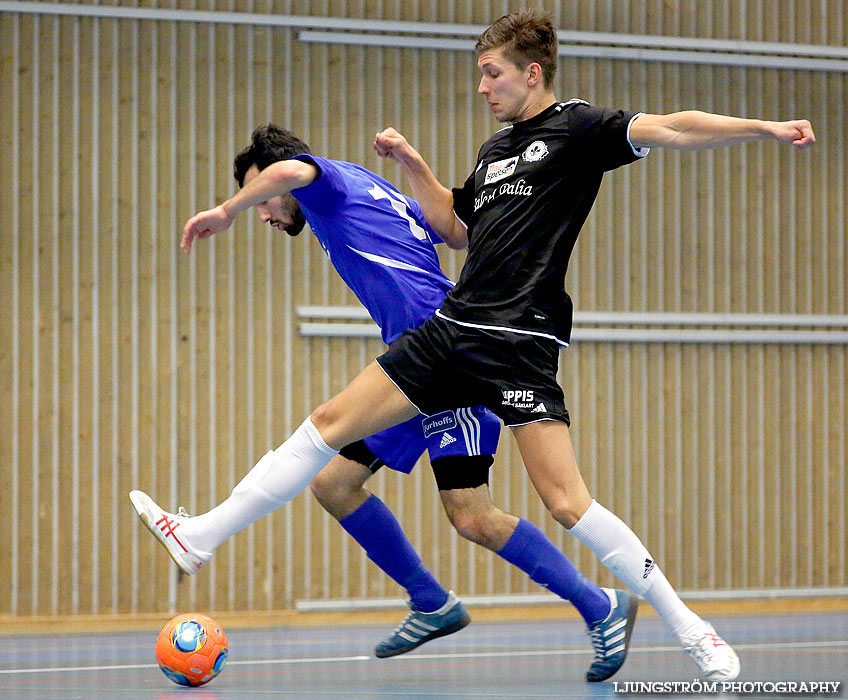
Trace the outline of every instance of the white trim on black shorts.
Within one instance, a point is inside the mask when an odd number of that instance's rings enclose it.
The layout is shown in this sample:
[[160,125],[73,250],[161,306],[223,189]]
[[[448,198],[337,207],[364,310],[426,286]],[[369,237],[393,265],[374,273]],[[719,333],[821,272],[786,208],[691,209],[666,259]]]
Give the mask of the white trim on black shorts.
[[517,427],[543,421],[548,421],[565,422],[555,418],[545,416],[537,418],[521,423],[510,424],[504,423],[505,427],[511,428],[512,427]]
[[401,393],[404,397],[415,409],[419,411],[419,414],[426,415],[415,403],[411,401],[407,395],[398,385],[380,364],[379,362],[375,362],[382,371],[383,371],[386,376],[396,387]]
[[466,327],[500,331],[521,334],[532,335],[542,337],[553,340],[564,347],[568,347],[569,343],[562,340],[551,334],[535,331],[482,324],[463,322],[453,319],[444,315],[441,310],[437,310],[435,315],[452,323]]

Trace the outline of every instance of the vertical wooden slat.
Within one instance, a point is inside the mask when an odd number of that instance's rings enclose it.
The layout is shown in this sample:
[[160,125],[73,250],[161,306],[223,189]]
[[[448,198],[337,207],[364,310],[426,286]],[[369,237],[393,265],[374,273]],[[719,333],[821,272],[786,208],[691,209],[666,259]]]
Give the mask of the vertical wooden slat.
[[[665,555],[667,544],[663,517],[657,517],[657,509],[643,507],[647,503],[665,504],[666,500],[665,458],[667,443],[665,416],[666,395],[656,378],[665,375],[665,353],[663,348],[647,348],[644,375],[645,388],[644,432],[650,438],[643,457],[646,461],[641,504],[646,519],[643,526],[645,544],[658,560],[665,571],[670,563]],[[664,202],[666,169],[661,150],[647,155],[647,160],[639,165],[642,171],[636,177],[642,184],[643,214],[638,235],[644,240],[642,254],[645,260],[642,272],[644,289],[641,305],[643,310],[668,308],[664,263],[665,251],[666,208]],[[646,65],[642,101],[638,109],[653,112],[663,111],[669,107],[662,104],[662,87],[666,82],[667,67],[662,65]],[[648,21],[657,22],[658,16],[648,16]],[[659,27],[651,26],[648,31],[659,31]]]
[[[256,442],[255,420],[256,358],[256,339],[255,265],[255,248],[256,236],[255,217],[250,217],[248,221],[249,244],[247,248],[245,277],[247,297],[246,312],[247,327],[246,331],[247,347],[246,385],[247,427],[245,465],[248,469],[251,462],[255,462],[254,453]],[[255,60],[256,34],[254,27],[250,26],[247,30],[248,51],[246,56],[248,67],[245,102],[247,106],[247,117],[249,125],[255,124],[256,84],[254,64]],[[247,532],[246,566],[247,580],[245,595],[245,602],[249,609],[254,609],[255,597],[254,563],[256,556],[256,525],[251,525]]]
[[[180,337],[179,294],[177,246],[171,246],[168,263],[169,273],[168,278],[169,318],[169,359],[170,381],[169,404],[169,447],[168,476],[169,510],[176,507],[180,467],[180,454],[179,450],[180,436],[184,434],[180,427],[184,424],[178,403],[179,399],[178,371],[179,361],[178,349]],[[179,157],[177,124],[179,105],[177,97],[178,93],[177,69],[178,63],[178,27],[176,22],[171,22],[169,28],[167,71],[162,72],[171,76],[168,85],[168,133],[170,137],[168,144],[167,177],[170,195],[167,224],[170,231],[178,231],[180,220],[177,206],[178,192],[178,167]],[[178,590],[178,573],[169,568],[168,610],[173,613],[176,609]]]
[[[284,315],[282,320],[283,342],[285,349],[282,396],[282,419],[278,422],[281,430],[275,443],[291,434],[296,424],[294,393],[293,388],[296,368],[301,366],[302,356],[294,351],[295,344],[293,334],[294,317],[293,312],[295,291],[294,280],[294,256],[291,244],[284,247],[284,286],[285,290]],[[292,605],[294,599],[291,572],[293,559],[292,554],[293,509],[291,505],[286,505],[284,517],[285,545],[284,601],[286,605]],[[292,65],[293,59],[292,43],[294,34],[289,30],[284,33],[284,51],[279,53],[286,67]],[[292,72],[278,65],[275,73],[283,72],[284,78],[285,95],[289,96],[293,95],[293,85]],[[284,99],[284,122],[290,125],[295,117],[291,99]]]
[[[731,312],[740,285],[732,257],[732,239],[729,222],[738,220],[739,213],[735,210],[731,182],[734,163],[741,157],[738,153],[724,150],[716,153],[714,183],[717,193],[716,200],[722,204],[723,216],[714,226],[718,241],[715,260],[718,278],[714,308]],[[725,504],[733,503],[733,441],[734,437],[732,393],[728,388],[733,385],[733,350],[728,348],[722,351],[720,373],[715,379],[721,409],[717,411],[715,430],[715,447],[716,491],[719,497]],[[732,584],[732,538],[738,515],[729,516],[719,511],[712,514],[717,531],[715,552],[716,556],[710,574],[712,586],[729,588]],[[711,106],[713,110],[722,113],[732,113],[731,100],[736,91],[733,68],[716,68],[719,79]],[[727,5],[716,16],[716,21],[730,27],[731,21]]]
[[[329,575],[325,578],[321,565],[326,547],[329,522],[327,513],[306,493],[301,500],[305,499],[310,517],[311,528],[317,535],[312,541],[311,562],[312,588],[306,590],[307,595],[320,599],[329,586]],[[318,143],[319,151],[335,156],[337,130],[329,128],[329,114],[339,114],[340,91],[331,88],[329,70],[321,72],[316,81],[320,98],[314,96],[312,100],[314,108],[321,107],[316,119],[321,138],[311,140]],[[332,395],[331,389],[332,383],[331,366],[335,365],[335,349],[339,344],[337,340],[325,339],[321,341],[320,366],[316,373],[320,376],[320,395],[313,397],[312,406],[328,401]],[[320,298],[322,304],[331,304],[331,270],[326,254],[318,256],[320,280]],[[321,62],[331,68],[334,73],[338,71],[340,62],[339,54],[345,47],[319,46],[317,49]],[[325,0],[325,7],[329,0]]]
[[[311,565],[312,532],[311,527],[307,527],[299,544],[297,555],[293,563],[299,566],[298,577],[300,585],[295,584],[292,591],[296,598],[305,594],[309,596],[311,592]],[[304,351],[309,361],[304,363],[303,388],[303,401],[301,405],[301,415],[307,416],[313,407],[312,395],[314,391],[313,386],[312,358],[316,344],[312,339],[304,340]],[[312,90],[312,79],[310,70],[303,73],[302,89],[299,96],[303,107],[301,117],[303,125],[302,129],[306,142],[312,144],[312,123],[309,96]],[[317,298],[318,294],[313,281],[311,246],[303,245],[302,250],[303,290],[305,299]],[[312,501],[308,499],[298,505],[304,522],[310,523]],[[313,47],[305,46],[302,50],[304,66],[309,65],[313,57]]]
[[[111,398],[110,413],[111,421],[110,432],[111,452],[110,499],[112,522],[112,540],[110,563],[112,598],[111,612],[116,613],[120,611],[120,582],[124,577],[119,574],[121,561],[119,543],[123,522],[118,519],[119,475],[125,464],[125,452],[120,449],[120,438],[122,434],[120,419],[119,402],[121,396],[119,358],[119,259],[120,222],[119,205],[121,199],[118,166],[121,161],[119,150],[120,101],[119,92],[120,88],[119,73],[120,21],[112,21],[110,47],[110,132],[109,153],[108,158],[111,193],[109,200],[110,220],[110,263],[108,272],[110,281],[110,331],[109,340],[111,379],[110,384]],[[138,534],[138,526],[133,522],[133,534]]]
[[90,487],[87,491],[84,524],[92,532],[87,544],[90,550],[90,612],[98,614],[102,598],[101,581],[102,567],[100,547],[100,534],[96,526],[97,509],[93,506],[99,501],[101,485],[101,368],[100,292],[101,288],[100,265],[101,204],[100,199],[100,142],[102,137],[100,127],[101,91],[100,81],[101,33],[101,21],[94,17],[91,21],[90,107],[85,118],[89,120],[90,128],[85,136],[81,136],[83,142],[89,144],[89,158],[88,162],[90,201],[89,211],[90,233],[90,262],[88,275],[91,282],[89,346],[88,352],[90,363],[90,415],[88,421],[90,436]]
[[[227,425],[228,429],[226,434],[229,442],[229,458],[226,470],[228,484],[231,489],[237,482],[237,476],[241,471],[236,468],[238,452],[236,441],[236,364],[235,358],[237,345],[236,340],[236,240],[236,236],[234,231],[227,239],[227,270],[228,274],[227,297],[227,327],[228,351],[227,374],[228,380]],[[230,127],[228,134],[229,153],[233,154],[236,149],[236,138],[235,133],[237,122],[235,117],[236,93],[235,51],[236,41],[236,32],[234,27],[230,26],[228,32],[227,62],[228,66],[227,85],[227,114]],[[230,543],[226,550],[228,557],[226,561],[228,573],[226,584],[227,608],[231,610],[235,608],[236,575],[235,558],[235,545]]]
[[3,376],[10,378],[2,384],[10,400],[0,411],[0,418],[11,430],[8,453],[3,449],[3,456],[9,460],[9,480],[3,479],[4,493],[0,500],[0,510],[9,513],[8,546],[0,558],[0,565],[8,574],[6,586],[9,595],[7,608],[5,599],[0,609],[8,609],[11,615],[19,614],[19,599],[21,549],[19,541],[21,511],[19,502],[21,489],[20,420],[20,379],[21,369],[20,346],[21,335],[20,282],[21,208],[20,204],[21,182],[20,126],[22,105],[20,104],[21,46],[21,21],[18,15],[0,17],[0,35],[5,45],[11,47],[11,62],[4,57],[0,70],[3,83],[12,85],[9,96],[0,107],[3,122],[11,125],[9,131],[3,134],[2,149],[11,155],[11,165],[4,174],[3,184],[11,194],[11,207],[10,234],[3,234],[4,248],[10,252],[0,262],[0,271],[4,280],[8,280],[9,288],[4,288],[4,294],[11,298],[11,304],[3,310],[2,323],[11,336],[11,348],[0,351],[0,365],[3,369]]
[[[264,266],[265,288],[265,331],[264,335],[265,349],[265,376],[264,380],[265,388],[265,423],[261,441],[268,446],[276,446],[273,431],[273,420],[274,364],[273,360],[274,346],[273,308],[275,301],[273,292],[276,280],[272,241],[272,229],[268,228],[265,234],[265,253]],[[268,609],[273,608],[274,577],[273,554],[273,525],[275,517],[266,518],[264,534],[266,554],[264,563],[265,595],[264,606]],[[267,85],[274,84],[272,31],[267,31],[265,37],[266,64],[262,82]],[[272,121],[276,118],[273,113],[272,102],[274,91],[266,89],[265,96],[264,121]],[[263,454],[263,448],[259,447],[257,454]],[[210,81],[210,89],[214,86]]]
[[78,614],[80,610],[80,483],[80,283],[80,249],[81,245],[80,216],[80,74],[80,21],[72,18],[72,52],[71,127],[72,136],[71,153],[71,169],[72,249],[71,253],[72,267],[72,367],[71,468],[72,472],[71,497],[71,516],[72,520],[70,558],[71,570],[70,614]]
[[[161,24],[157,22],[140,25],[144,83],[139,87],[142,106],[142,122],[150,126],[141,136],[139,165],[143,196],[138,203],[147,231],[139,231],[143,261],[140,273],[144,283],[140,290],[140,300],[150,311],[142,314],[143,327],[138,330],[142,349],[140,357],[144,367],[140,374],[146,406],[141,423],[139,454],[140,467],[139,482],[150,488],[152,493],[165,495],[167,454],[164,448],[167,441],[165,401],[167,394],[166,358],[162,356],[167,336],[164,332],[167,313],[162,301],[167,299],[167,269],[162,263],[175,243],[173,232],[159,224],[166,203],[161,194],[163,179],[160,170],[165,149],[160,146],[161,121],[166,110],[160,111],[162,85],[160,39]],[[161,601],[169,600],[171,575],[155,576],[155,583],[143,591],[143,606],[147,609]],[[142,565],[149,571],[159,550],[148,548],[140,550]]]
[[[729,357],[727,428],[729,438],[725,469],[726,479],[725,498],[727,503],[733,503],[724,542],[727,553],[725,560],[725,586],[749,586],[750,561],[748,529],[751,521],[749,516],[751,476],[755,465],[750,446],[748,413],[750,382],[748,371],[749,353],[747,348],[731,349]],[[745,195],[748,179],[748,163],[751,149],[745,146],[726,159],[725,196],[729,204],[729,220],[724,222],[725,262],[729,269],[731,292],[729,311],[750,308],[749,275],[750,262],[756,249],[754,236],[746,225],[747,211]],[[731,113],[731,105],[737,109],[739,116],[750,117],[745,85],[749,79],[746,67],[728,71],[731,88],[721,101],[721,112]],[[747,30],[747,14],[744,8],[740,8],[739,26],[743,35]],[[744,235],[736,235],[736,227],[744,231]]]
[[[671,357],[670,385],[677,389],[674,393],[673,413],[669,416],[671,424],[677,427],[673,434],[672,470],[674,474],[674,496],[672,500],[674,517],[669,532],[669,537],[674,543],[674,548],[669,554],[673,584],[679,587],[689,584],[683,578],[685,562],[683,554],[685,550],[682,530],[684,521],[683,492],[683,472],[684,450],[683,430],[681,426],[683,413],[683,356],[681,347],[673,346],[668,350]],[[690,208],[684,205],[684,194],[679,187],[674,189],[671,216],[671,268],[673,272],[669,281],[672,293],[672,303],[666,306],[667,310],[684,310],[685,306],[683,291],[683,281],[688,274],[683,267],[685,252],[684,236],[689,225],[683,218],[684,212]],[[673,69],[673,80],[672,87],[675,105],[673,109],[684,109],[686,100],[683,90],[688,81],[683,66],[675,65]],[[684,175],[684,154],[675,151],[671,159],[673,167],[672,181],[682,182]]]
[[[129,198],[130,275],[130,316],[129,320],[130,358],[130,398],[131,406],[129,431],[130,435],[130,484],[138,483],[139,472],[140,396],[139,340],[140,311],[139,306],[139,187],[139,71],[140,67],[139,52],[139,22],[133,21],[128,28],[130,33],[129,52],[130,81],[129,158],[129,172],[130,188]],[[138,538],[136,538],[131,549],[132,580],[139,580]],[[130,601],[130,610],[135,613],[138,609],[138,586],[133,586]]]
[[33,312],[32,280],[34,263],[32,251],[35,234],[35,226],[28,217],[35,191],[32,168],[32,155],[31,136],[33,124],[32,112],[35,95],[30,89],[31,76],[26,74],[33,70],[33,54],[24,48],[32,31],[33,18],[21,17],[17,23],[17,44],[16,63],[18,76],[17,127],[12,135],[18,143],[16,164],[19,181],[12,213],[17,215],[17,254],[17,265],[13,274],[17,279],[18,318],[17,343],[13,349],[18,362],[17,440],[17,479],[21,486],[15,500],[18,516],[15,520],[19,532],[27,527],[32,534],[26,547],[18,547],[15,556],[15,577],[18,590],[11,592],[15,603],[12,610],[18,614],[27,614],[32,608],[32,588],[31,579],[34,568],[32,561],[36,544],[31,526],[32,502],[36,485],[33,481],[32,467],[34,444],[31,408],[34,399],[32,330]]
[[[843,347],[834,362],[829,365],[832,369],[828,376],[835,376],[832,386],[840,388],[833,404],[830,444],[835,444],[834,454],[829,462],[828,483],[836,482],[833,516],[836,520],[835,534],[831,548],[834,577],[830,580],[845,582],[848,571],[848,519],[844,505],[848,500],[848,470],[844,465],[848,464],[848,444],[843,427],[848,423],[848,384],[846,380],[846,361],[848,353]],[[848,145],[845,126],[848,119],[848,77],[844,74],[840,76],[828,75],[828,88],[834,98],[833,104],[836,108],[824,111],[833,121],[828,124],[827,136],[833,144],[833,154],[845,153]],[[848,247],[844,237],[837,234],[835,240],[829,239],[828,251],[835,247],[831,257],[837,261],[839,273],[828,275],[833,282],[827,310],[832,313],[848,313],[848,285],[844,271],[848,266]],[[845,158],[838,157],[833,159],[833,176],[829,178],[828,210],[830,214],[828,232],[846,231],[847,223],[844,193],[847,187]],[[839,45],[843,45],[848,37],[848,13],[843,4],[839,4],[834,14],[837,30],[836,38]]]
[[[198,250],[189,259],[187,286],[188,308],[188,373],[187,382],[188,390],[186,400],[188,407],[188,452],[187,456],[188,488],[187,495],[193,511],[198,511],[198,407],[199,361],[198,354],[199,338],[198,317],[199,255],[203,250]],[[188,115],[198,115],[198,76],[197,72],[198,50],[198,26],[193,23],[185,27],[184,38],[186,46],[184,67],[187,71],[184,78],[186,91],[185,109]],[[189,212],[197,212],[200,199],[197,192],[198,170],[197,156],[201,149],[198,140],[198,119],[193,116],[186,120],[187,190],[186,204]],[[190,580],[189,599],[192,608],[197,606],[198,593],[197,578],[193,576]],[[248,571],[247,588],[252,591],[253,580],[252,571]]]
[[51,575],[50,594],[48,610],[53,615],[59,614],[60,588],[62,582],[59,577],[60,559],[59,521],[60,517],[60,429],[63,413],[60,401],[60,385],[65,363],[60,361],[60,340],[63,330],[60,325],[62,296],[60,281],[60,243],[59,230],[64,222],[60,202],[60,184],[66,169],[59,164],[65,162],[60,156],[60,133],[59,129],[61,66],[60,17],[54,17],[51,23],[50,41],[51,51],[51,73],[48,85],[50,89],[50,144],[42,153],[48,153],[48,166],[50,173],[50,206],[52,210],[52,235],[49,241],[50,269],[50,320],[49,331],[50,357],[50,418],[44,421],[50,436],[49,459],[42,464],[49,472],[50,493],[49,502],[46,509],[50,514],[50,569]]
[[[208,247],[207,255],[208,265],[206,290],[208,309],[207,373],[207,406],[206,457],[201,466],[201,474],[207,474],[206,478],[200,477],[205,482],[206,502],[211,509],[219,501],[217,487],[218,456],[216,435],[219,417],[217,398],[219,393],[217,351],[219,340],[217,278],[217,252],[224,242],[216,239]],[[217,204],[216,187],[219,165],[217,158],[217,122],[218,106],[216,98],[218,90],[217,37],[221,29],[217,26],[205,27],[207,50],[205,64],[208,71],[206,83],[207,101],[207,171],[205,175],[207,191],[200,206],[210,208]],[[208,609],[214,610],[218,608],[217,564],[215,570],[210,570],[206,591]]]

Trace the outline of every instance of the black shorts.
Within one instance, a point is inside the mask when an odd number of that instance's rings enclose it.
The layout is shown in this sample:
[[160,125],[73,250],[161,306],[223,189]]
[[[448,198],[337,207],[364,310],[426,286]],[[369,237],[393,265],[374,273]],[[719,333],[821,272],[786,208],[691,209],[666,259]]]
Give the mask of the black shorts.
[[547,419],[559,420],[571,424],[564,403],[564,395],[556,379],[560,345],[554,340],[535,335],[466,326],[435,316],[416,329],[405,333],[392,344],[386,353],[377,358],[379,365],[416,408],[423,413],[432,414],[447,409],[482,404],[502,419],[506,426],[515,426]]

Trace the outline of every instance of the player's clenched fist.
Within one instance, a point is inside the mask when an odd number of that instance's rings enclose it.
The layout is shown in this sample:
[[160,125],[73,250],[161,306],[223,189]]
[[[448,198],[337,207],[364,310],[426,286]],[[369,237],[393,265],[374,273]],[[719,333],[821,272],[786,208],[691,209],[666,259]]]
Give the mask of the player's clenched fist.
[[385,158],[390,158],[402,163],[415,153],[414,149],[410,146],[405,137],[393,128],[390,127],[376,134],[374,142],[374,148],[378,155]]

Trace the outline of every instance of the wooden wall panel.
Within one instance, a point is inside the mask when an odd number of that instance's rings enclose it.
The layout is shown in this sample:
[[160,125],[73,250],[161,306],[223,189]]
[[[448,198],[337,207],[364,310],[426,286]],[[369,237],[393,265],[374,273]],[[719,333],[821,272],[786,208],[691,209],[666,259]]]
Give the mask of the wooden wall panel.
[[[188,608],[251,610],[291,607],[299,600],[395,597],[399,592],[307,493],[222,546],[212,565],[196,578],[182,579],[132,516],[125,493],[138,486],[166,505],[201,513],[220,501],[262,454],[285,440],[312,408],[338,391],[383,347],[376,339],[309,338],[298,335],[297,305],[356,305],[308,231],[296,240],[270,233],[249,213],[229,232],[185,255],[176,248],[184,219],[234,192],[231,162],[255,125],[272,119],[292,128],[320,154],[361,163],[403,186],[400,169],[377,159],[370,145],[374,132],[394,124],[414,141],[445,183],[461,183],[474,162],[478,146],[497,128],[475,90],[479,78],[470,52],[305,44],[292,28],[1,14],[2,134],[2,215],[2,371],[0,513],[3,530],[1,614],[63,614],[162,611]],[[688,591],[846,585],[846,345],[716,345],[583,342],[565,351],[560,375],[572,414],[575,448],[591,491],[633,525],[676,585]],[[693,108],[768,118],[811,117],[821,143],[803,154],[765,142],[712,153],[659,152],[608,177],[574,252],[567,285],[580,310],[817,314],[848,314],[845,156],[847,84],[846,74],[563,57],[557,80],[557,96],[656,112]],[[650,0],[616,3],[584,1],[549,4],[560,28],[844,45],[848,18],[842,2],[781,2],[777,13],[758,0],[695,4]],[[394,510],[434,574],[460,593],[538,593],[531,581],[490,553],[457,538],[446,520],[425,458],[409,478],[380,472],[371,486]],[[520,3],[511,2],[206,2],[191,8],[485,24]],[[490,483],[496,504],[536,522],[593,580],[612,581],[593,556],[554,523],[527,482],[516,447],[505,434]],[[443,250],[444,270],[456,279],[464,256]]]

